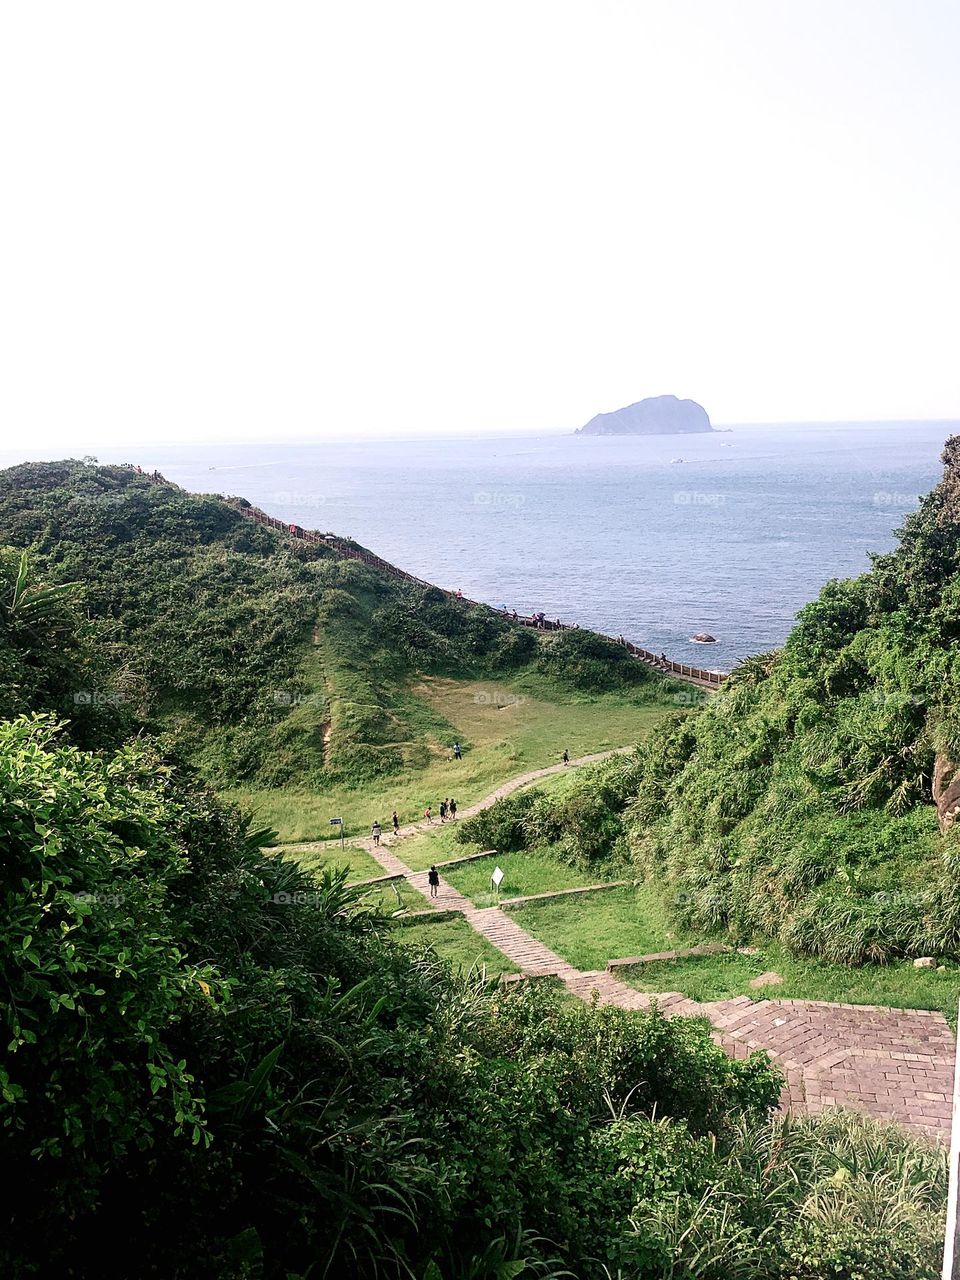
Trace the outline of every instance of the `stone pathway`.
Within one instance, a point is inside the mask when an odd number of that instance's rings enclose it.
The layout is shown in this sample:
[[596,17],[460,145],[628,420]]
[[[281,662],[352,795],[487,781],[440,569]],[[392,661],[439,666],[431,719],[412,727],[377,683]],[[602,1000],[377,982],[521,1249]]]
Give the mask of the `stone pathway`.
[[[643,994],[604,971],[583,972],[568,963],[496,907],[479,909],[441,877],[436,907],[461,911],[466,921],[529,976],[555,975],[574,996],[627,1009],[649,1009],[654,1003],[669,1016],[704,1016],[714,1028],[713,1038],[730,1056],[741,1059],[758,1049],[769,1053],[785,1073],[782,1107],[815,1115],[836,1106],[857,1110],[944,1141],[949,1140],[955,1042],[947,1022],[939,1012],[783,999],[753,1000],[746,996],[701,1004],[679,993]],[[386,847],[394,838],[387,836],[378,848],[369,838],[353,842],[369,850],[388,874],[401,874],[425,896],[429,896],[426,871],[414,872]],[[520,787],[565,768],[560,764],[512,779],[460,815],[470,816]],[[431,828],[434,824],[421,822],[401,828],[400,837]],[[605,758],[609,752],[570,762],[572,767]]]

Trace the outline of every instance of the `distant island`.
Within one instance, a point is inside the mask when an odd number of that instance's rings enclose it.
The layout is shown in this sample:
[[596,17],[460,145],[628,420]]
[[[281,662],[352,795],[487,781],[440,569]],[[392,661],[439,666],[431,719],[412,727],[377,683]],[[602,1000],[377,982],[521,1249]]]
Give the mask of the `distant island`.
[[614,435],[625,434],[649,435],[710,432],[714,430],[705,409],[693,400],[687,399],[681,400],[671,394],[644,399],[614,412],[598,414],[574,434]]

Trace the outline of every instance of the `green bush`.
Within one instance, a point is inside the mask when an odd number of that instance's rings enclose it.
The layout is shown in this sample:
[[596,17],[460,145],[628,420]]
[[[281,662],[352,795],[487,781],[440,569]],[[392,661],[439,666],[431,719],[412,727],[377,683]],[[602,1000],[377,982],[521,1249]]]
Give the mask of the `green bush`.
[[609,1167],[608,1127],[615,1117],[659,1115],[693,1136],[728,1143],[742,1117],[762,1117],[779,1096],[779,1079],[762,1058],[729,1061],[699,1023],[571,1005],[550,990],[499,994],[453,978],[429,953],[415,956],[383,935],[384,922],[344,886],[345,872],[313,881],[291,863],[259,852],[266,839],[144,739],[111,755],[90,755],[62,742],[51,719],[9,721],[0,732],[0,835],[4,843],[2,964],[8,1002],[8,1045],[0,1061],[0,1170],[9,1189],[0,1263],[14,1275],[67,1266],[73,1274],[117,1277],[137,1272],[146,1258],[154,1274],[240,1276],[251,1265],[267,1275],[303,1274],[318,1261],[338,1275],[397,1275],[435,1263],[442,1275],[469,1275],[477,1260],[519,1248],[543,1267],[553,1258],[588,1271],[598,1245],[612,1257],[626,1228],[621,1214],[604,1206],[596,1169]]
[[587,630],[571,629],[543,634],[537,664],[540,671],[575,688],[593,692],[599,692],[627,688],[655,687],[661,682],[649,667],[633,658],[625,647]]
[[948,498],[956,479],[949,469],[944,481],[905,522],[897,551],[876,558],[871,572],[852,582],[831,583],[801,614],[781,653],[758,655],[742,664],[699,713],[662,724],[640,753],[624,818],[632,857],[644,872],[669,888],[683,922],[695,928],[727,928],[742,936],[765,932],[799,951],[854,965],[925,954],[960,955],[960,896],[956,891],[956,833],[941,837],[930,793],[935,757],[960,760],[960,648],[960,525]]
[[525,820],[536,803],[540,792],[528,789],[511,794],[457,824],[456,839],[461,844],[478,844],[483,848],[505,853],[527,848]]

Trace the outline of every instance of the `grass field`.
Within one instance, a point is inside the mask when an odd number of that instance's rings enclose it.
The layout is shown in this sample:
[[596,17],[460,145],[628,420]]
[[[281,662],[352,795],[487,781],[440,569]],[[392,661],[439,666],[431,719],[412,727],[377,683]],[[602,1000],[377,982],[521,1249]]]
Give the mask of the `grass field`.
[[[652,963],[626,976],[625,981],[642,991],[679,991],[702,1002],[747,995],[757,999],[772,998],[808,999],[846,1003],[940,1010],[955,1027],[960,986],[960,968],[953,966],[942,973],[929,969],[915,969],[910,961],[884,966],[867,966],[857,969],[792,956],[776,943],[762,944],[757,955],[725,954]],[[783,984],[758,990],[749,986],[752,979],[769,970],[778,973],[784,980]]]
[[376,818],[387,828],[394,808],[403,824],[420,818],[428,803],[436,814],[440,800],[453,795],[461,809],[485,796],[511,776],[556,763],[565,748],[573,758],[631,744],[673,705],[647,706],[620,695],[571,697],[542,679],[528,678],[511,684],[424,677],[410,692],[433,714],[449,724],[465,751],[461,762],[451,759],[450,743],[433,741],[426,766],[407,769],[391,777],[378,779],[359,789],[339,785],[323,791],[234,789],[227,798],[256,813],[257,821],[278,831],[283,843],[318,840],[329,835],[329,818],[343,816],[347,834],[366,834]]
[[[495,855],[489,858],[447,869],[444,873],[445,878],[478,907],[486,907],[508,898],[582,887],[606,879],[602,874],[588,873],[561,863],[544,852],[534,850]],[[491,875],[497,865],[506,873],[498,894],[491,886]]]
[[348,866],[350,882],[378,877],[385,874],[383,868],[366,850],[350,845],[341,850],[339,840],[319,843],[304,843],[283,846],[282,852],[297,862],[307,871],[318,872],[326,865],[333,867]]
[[502,973],[517,972],[517,967],[497,950],[461,918],[432,923],[414,924],[397,928],[393,936],[404,945],[415,947],[432,947],[437,954],[461,969],[467,971],[479,965],[484,967],[488,977],[495,978]]
[[471,844],[464,845],[456,842],[457,823],[438,824],[432,829],[406,837],[393,843],[392,847],[397,856],[408,866],[415,870],[422,870],[435,863],[465,856],[478,850],[478,846]]
[[646,886],[615,889],[596,895],[589,895],[532,904],[511,913],[518,924],[578,968],[586,970],[602,969],[612,959],[687,946],[708,939],[685,933],[670,922],[658,895]]
[[[479,850],[479,846],[472,843],[459,843],[456,838],[458,827],[458,822],[441,823],[435,814],[433,827],[404,838],[393,845],[394,851],[413,870],[424,870],[432,864],[466,856]],[[530,784],[521,790],[533,789],[558,794],[570,787],[579,770],[574,768],[559,772]]]
[[364,902],[372,906],[377,906],[387,916],[402,910],[413,912],[436,909],[435,904],[405,881],[400,880],[370,887],[364,894]]
[[[760,941],[757,955],[744,956],[736,952],[653,963],[626,975],[623,980],[640,990],[654,992],[677,991],[703,1002],[747,995],[755,999],[788,998],[938,1010],[956,1027],[960,980],[960,967],[952,966],[942,973],[929,969],[915,969],[910,961],[886,966],[865,966],[858,969],[792,956],[775,942]],[[672,924],[656,892],[645,885],[634,889],[615,889],[606,893],[531,905],[512,913],[518,924],[578,968],[603,969],[611,959],[686,947],[718,938],[689,934]],[[750,980],[770,970],[784,978],[783,984],[759,989],[750,988]]]

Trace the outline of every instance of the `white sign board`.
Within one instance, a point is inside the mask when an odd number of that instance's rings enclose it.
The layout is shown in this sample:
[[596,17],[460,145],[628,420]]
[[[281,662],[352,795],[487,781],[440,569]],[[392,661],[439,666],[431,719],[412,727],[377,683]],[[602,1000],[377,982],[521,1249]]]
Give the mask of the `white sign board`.
[[494,885],[498,888],[503,880],[504,878],[504,872],[498,865],[494,871],[491,878]]

